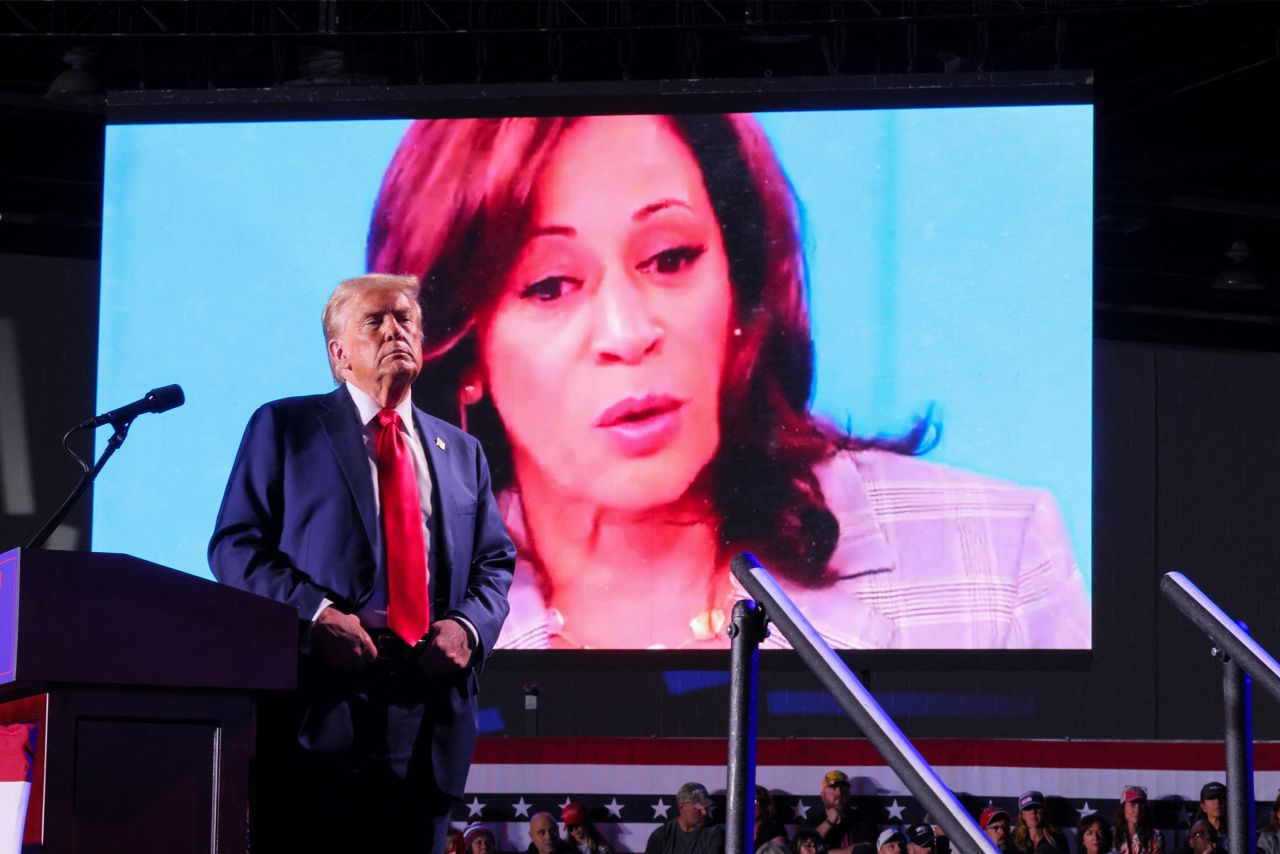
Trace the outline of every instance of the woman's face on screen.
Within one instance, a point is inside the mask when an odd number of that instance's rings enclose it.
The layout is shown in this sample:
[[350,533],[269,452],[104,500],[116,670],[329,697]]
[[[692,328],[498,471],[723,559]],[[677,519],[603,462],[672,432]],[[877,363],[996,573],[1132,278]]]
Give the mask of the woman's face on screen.
[[718,400],[734,307],[726,253],[699,167],[688,148],[664,119],[653,117],[595,117],[579,121],[563,136],[535,187],[530,232],[481,331],[481,351],[488,388],[511,441],[519,480],[535,477],[565,493],[616,509],[641,510],[678,500],[713,455],[719,443]]

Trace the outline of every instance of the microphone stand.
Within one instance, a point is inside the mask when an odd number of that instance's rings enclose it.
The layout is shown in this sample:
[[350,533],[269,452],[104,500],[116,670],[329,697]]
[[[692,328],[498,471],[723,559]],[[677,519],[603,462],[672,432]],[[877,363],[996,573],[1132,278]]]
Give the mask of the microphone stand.
[[81,465],[83,472],[71,493],[51,518],[26,546],[29,550],[41,548],[49,537],[67,515],[97,476],[108,460],[124,442],[132,422],[132,419],[114,425],[115,431],[108,441],[104,451],[95,464],[91,467],[67,446],[67,440],[80,427],[74,427],[63,436],[63,446]]

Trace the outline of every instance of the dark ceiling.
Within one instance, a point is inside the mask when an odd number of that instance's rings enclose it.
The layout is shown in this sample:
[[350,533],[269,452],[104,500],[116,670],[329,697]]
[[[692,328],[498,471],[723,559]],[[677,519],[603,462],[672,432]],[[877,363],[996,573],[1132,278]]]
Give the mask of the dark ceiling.
[[[477,83],[844,76],[1091,69],[1097,103],[1096,316],[1099,335],[1280,350],[1280,2],[1026,2],[914,0],[848,2],[676,0],[471,0],[467,2],[16,2],[0,3],[0,251],[96,258],[99,244],[102,132],[107,101],[140,91],[250,89],[317,84],[366,86]],[[99,94],[45,96],[73,53],[96,81]]]

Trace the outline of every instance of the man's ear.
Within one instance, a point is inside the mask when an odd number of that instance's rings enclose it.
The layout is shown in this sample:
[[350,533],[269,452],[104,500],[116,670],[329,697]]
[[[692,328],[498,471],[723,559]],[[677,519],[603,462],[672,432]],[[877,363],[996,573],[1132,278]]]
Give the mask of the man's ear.
[[336,339],[331,339],[328,343],[328,350],[331,361],[339,373],[345,371],[349,366],[349,360],[340,340]]

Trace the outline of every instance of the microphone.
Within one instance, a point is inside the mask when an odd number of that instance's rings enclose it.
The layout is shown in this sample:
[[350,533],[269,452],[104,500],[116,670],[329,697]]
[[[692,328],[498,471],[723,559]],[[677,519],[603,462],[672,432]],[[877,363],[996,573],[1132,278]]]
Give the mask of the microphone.
[[185,397],[180,385],[174,384],[153,389],[140,399],[124,406],[86,420],[77,425],[77,429],[96,427],[107,423],[117,426],[131,422],[139,414],[164,412],[184,404]]

